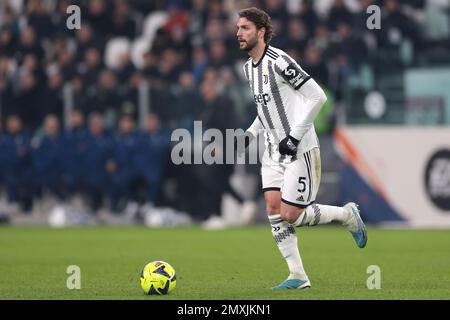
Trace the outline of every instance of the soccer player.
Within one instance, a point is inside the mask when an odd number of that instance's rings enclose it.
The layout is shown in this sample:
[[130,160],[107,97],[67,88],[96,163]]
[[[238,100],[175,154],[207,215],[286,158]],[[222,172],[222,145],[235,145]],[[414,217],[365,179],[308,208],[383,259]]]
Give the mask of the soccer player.
[[243,68],[253,94],[257,110],[257,117],[245,134],[236,138],[236,146],[238,153],[242,153],[251,141],[262,131],[265,137],[266,150],[263,155],[261,173],[267,213],[272,229],[272,233],[278,247],[288,266],[290,273],[289,277],[272,289],[298,289],[309,288],[311,284],[303,266],[298,247],[295,227],[312,226],[338,221],[350,231],[358,247],[364,248],[367,241],[367,233],[357,205],[351,202],[341,207],[331,206],[314,203],[320,182],[321,168],[319,145],[313,122],[320,109],[326,100],[326,96],[320,86],[289,56],[282,50],[269,45],[273,32],[269,16],[263,11],[253,7],[240,11],[237,23],[237,38],[241,50],[246,51],[250,56]]

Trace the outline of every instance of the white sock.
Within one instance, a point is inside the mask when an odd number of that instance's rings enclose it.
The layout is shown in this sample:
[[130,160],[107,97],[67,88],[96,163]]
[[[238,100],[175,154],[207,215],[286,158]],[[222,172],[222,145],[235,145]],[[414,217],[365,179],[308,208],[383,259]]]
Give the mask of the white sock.
[[294,227],[285,221],[281,219],[281,215],[278,214],[274,215],[269,215],[269,219],[272,229],[272,233],[276,243],[282,255],[285,259],[287,263],[290,273],[289,279],[295,278],[298,279],[307,280],[308,278],[305,272],[300,255],[298,248],[297,237],[296,232]]
[[312,204],[308,206],[293,224],[293,225],[297,227],[306,226],[314,226],[320,224],[326,224],[332,221],[338,221],[344,223],[348,218],[346,213],[343,207],[330,206],[326,205]]

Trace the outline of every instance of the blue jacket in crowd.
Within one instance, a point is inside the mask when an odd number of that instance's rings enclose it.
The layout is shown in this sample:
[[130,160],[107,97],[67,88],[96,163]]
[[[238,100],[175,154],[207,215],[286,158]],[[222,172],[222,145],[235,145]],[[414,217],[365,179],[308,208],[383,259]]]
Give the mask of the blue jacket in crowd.
[[77,128],[70,130],[65,133],[65,144],[63,158],[64,167],[63,171],[64,179],[69,191],[80,191],[83,187],[83,177],[85,176],[84,167],[84,158],[87,147],[89,133],[87,129],[83,127],[81,128]]
[[112,174],[111,178],[114,185],[120,186],[124,186],[128,184],[131,179],[135,177],[137,173],[136,166],[136,159],[138,155],[141,151],[139,148],[139,135],[135,132],[133,132],[125,135],[121,134],[116,135],[115,140],[113,154],[113,159],[117,166],[117,170]]
[[64,166],[63,157],[66,145],[63,136],[59,134],[59,135],[53,137],[46,135],[33,141],[32,148],[32,155],[35,184],[39,191],[43,188],[47,188],[53,193],[60,194],[60,184]]
[[101,189],[106,187],[108,175],[106,168],[106,164],[108,160],[113,158],[114,144],[114,140],[111,134],[106,132],[98,136],[95,136],[89,132],[87,136],[85,150],[83,157],[82,163],[84,167],[84,182],[87,186]]
[[18,193],[25,194],[23,193],[31,194],[32,186],[32,162],[30,150],[30,136],[25,132],[21,132],[14,135],[10,134],[6,134],[3,138],[1,156],[4,184],[5,184],[11,201],[17,201]]
[[165,166],[168,160],[168,151],[170,144],[170,138],[169,133],[165,130],[160,130],[154,133],[142,132],[139,135],[139,152],[136,159],[136,168],[140,174],[144,177],[149,184],[159,184],[163,177]]

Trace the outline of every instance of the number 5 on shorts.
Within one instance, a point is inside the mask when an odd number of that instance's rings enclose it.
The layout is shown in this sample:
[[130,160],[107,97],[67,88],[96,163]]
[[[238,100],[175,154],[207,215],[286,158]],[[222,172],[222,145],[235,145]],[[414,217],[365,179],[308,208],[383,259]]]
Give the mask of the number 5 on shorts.
[[301,193],[303,193],[306,189],[306,181],[305,183],[306,177],[300,177],[298,183],[299,181],[300,187],[300,188],[296,190],[299,191]]

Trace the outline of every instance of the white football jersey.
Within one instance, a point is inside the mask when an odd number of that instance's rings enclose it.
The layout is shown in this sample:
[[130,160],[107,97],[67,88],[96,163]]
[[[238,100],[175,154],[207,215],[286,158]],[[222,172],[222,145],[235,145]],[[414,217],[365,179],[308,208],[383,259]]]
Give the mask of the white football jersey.
[[[305,97],[297,91],[311,78],[295,61],[282,50],[271,46],[267,45],[260,61],[255,65],[250,57],[243,67],[246,78],[249,82],[257,109],[257,116],[262,126],[264,132],[266,149],[270,158],[277,162],[288,164],[298,158],[295,157],[281,155],[278,151],[278,143],[290,133],[293,126],[303,117]],[[298,155],[306,152],[320,145],[313,125],[302,138],[298,147]]]

